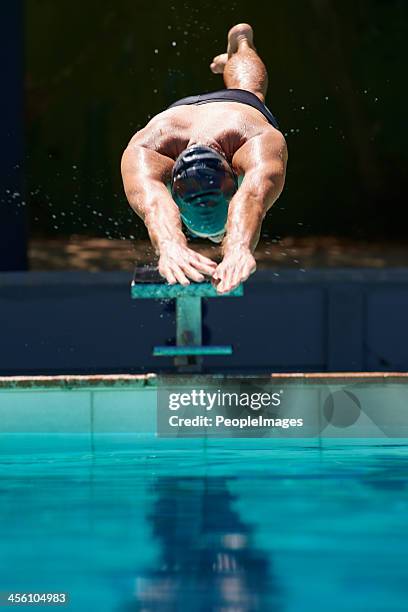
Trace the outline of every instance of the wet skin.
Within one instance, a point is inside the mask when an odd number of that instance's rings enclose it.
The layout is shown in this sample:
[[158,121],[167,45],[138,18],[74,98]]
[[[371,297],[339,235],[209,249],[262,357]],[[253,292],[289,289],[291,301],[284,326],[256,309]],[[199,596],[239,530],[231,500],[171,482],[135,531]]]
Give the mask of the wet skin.
[[[188,105],[166,110],[153,118],[145,127],[133,136],[122,157],[122,174],[126,195],[131,207],[143,220],[148,230],[151,241],[159,257],[159,272],[170,283],[189,284],[190,280],[201,282],[208,274],[220,293],[228,292],[249,277],[256,270],[256,262],[253,254],[259,239],[262,222],[268,210],[281,194],[284,185],[287,159],[287,147],[282,133],[270,125],[262,114],[252,107],[236,102],[216,102],[194,106]],[[183,232],[179,209],[165,186],[170,180],[174,162],[182,151],[193,144],[200,144],[212,147],[224,154],[238,176],[243,175],[244,180],[229,204],[226,232],[222,245],[223,260],[218,265],[208,258],[202,256],[189,247]]]

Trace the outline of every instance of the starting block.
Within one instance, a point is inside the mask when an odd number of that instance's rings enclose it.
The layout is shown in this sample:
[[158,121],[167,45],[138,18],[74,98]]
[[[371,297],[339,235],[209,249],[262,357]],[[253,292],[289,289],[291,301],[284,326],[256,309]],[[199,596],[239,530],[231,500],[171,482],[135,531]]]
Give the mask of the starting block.
[[233,350],[231,345],[202,345],[202,298],[239,297],[243,295],[243,284],[226,294],[219,295],[211,283],[195,283],[185,286],[179,284],[171,285],[166,284],[156,272],[136,269],[131,286],[131,295],[132,299],[176,300],[176,345],[169,345],[153,346],[153,356],[160,356],[173,357],[175,366],[191,371],[199,371],[201,366],[203,356],[216,355],[231,355]]

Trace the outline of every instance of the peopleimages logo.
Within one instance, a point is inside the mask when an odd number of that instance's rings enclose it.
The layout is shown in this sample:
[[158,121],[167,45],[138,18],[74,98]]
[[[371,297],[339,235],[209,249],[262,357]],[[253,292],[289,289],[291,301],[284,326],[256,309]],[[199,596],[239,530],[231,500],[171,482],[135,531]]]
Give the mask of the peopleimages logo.
[[252,393],[222,392],[219,388],[216,392],[211,392],[200,389],[182,393],[178,393],[174,392],[169,394],[169,409],[174,411],[178,410],[182,407],[188,407],[190,406],[201,407],[208,411],[221,407],[246,407],[256,411],[271,406],[278,407],[281,402],[280,392],[271,393],[265,392],[260,393],[256,392]]

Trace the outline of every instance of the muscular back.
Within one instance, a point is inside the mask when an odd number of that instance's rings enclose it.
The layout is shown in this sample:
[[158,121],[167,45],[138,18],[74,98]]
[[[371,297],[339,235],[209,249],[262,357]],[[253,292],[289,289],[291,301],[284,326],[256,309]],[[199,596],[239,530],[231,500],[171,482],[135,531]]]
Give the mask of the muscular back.
[[250,140],[258,136],[268,133],[270,138],[282,139],[282,134],[268,123],[265,117],[258,111],[250,106],[235,102],[215,102],[198,105],[186,105],[169,109],[155,116],[143,129],[136,133],[129,144],[141,146],[156,152],[168,158],[175,160],[183,150],[194,144],[201,144],[214,147],[224,154],[239,176],[243,171],[234,157],[235,153]]

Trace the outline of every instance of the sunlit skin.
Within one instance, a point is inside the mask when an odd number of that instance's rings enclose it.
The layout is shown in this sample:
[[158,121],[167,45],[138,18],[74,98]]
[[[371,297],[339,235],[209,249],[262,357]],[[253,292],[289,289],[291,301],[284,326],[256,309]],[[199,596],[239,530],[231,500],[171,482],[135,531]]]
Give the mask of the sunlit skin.
[[[287,150],[285,140],[281,132],[270,125],[264,116],[256,109],[244,104],[226,101],[195,105],[179,106],[165,111],[156,116],[141,130],[133,136],[122,157],[122,174],[126,195],[131,207],[144,221],[152,243],[159,257],[159,271],[169,284],[179,283],[186,286],[190,281],[201,282],[209,276],[220,294],[230,291],[248,278],[256,269],[254,251],[259,240],[262,223],[267,212],[280,195],[284,186],[287,158]],[[194,251],[189,245],[183,232],[179,209],[165,186],[170,180],[174,162],[182,151],[193,144],[210,146],[224,154],[238,176],[244,176],[241,186],[230,201],[225,236],[222,243],[222,261],[218,264]],[[211,64],[212,71],[223,75],[226,88],[244,89],[254,93],[264,103],[268,79],[266,69],[254,48],[252,27],[247,24],[238,24],[229,31],[227,53],[216,56]]]

